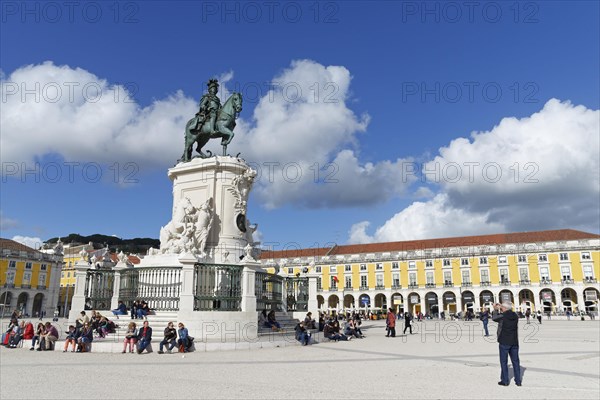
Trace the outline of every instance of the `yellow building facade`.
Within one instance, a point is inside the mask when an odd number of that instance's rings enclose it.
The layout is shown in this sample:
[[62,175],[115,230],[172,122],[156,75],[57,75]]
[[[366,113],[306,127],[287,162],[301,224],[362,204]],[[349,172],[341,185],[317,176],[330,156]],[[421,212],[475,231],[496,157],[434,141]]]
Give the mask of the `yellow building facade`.
[[318,308],[322,310],[353,310],[376,311],[392,308],[396,311],[428,314],[432,316],[449,315],[469,310],[476,312],[497,302],[511,301],[519,309],[559,314],[569,311],[598,312],[599,287],[597,281],[600,263],[600,236],[573,230],[558,230],[494,235],[358,245],[336,246],[328,248],[262,252],[261,262],[268,271],[288,275],[306,274],[316,276]]
[[19,310],[23,315],[37,317],[43,315],[53,315],[57,306],[59,287],[59,278],[62,266],[62,254],[54,254],[53,251],[47,252],[39,251],[9,239],[0,239],[0,306],[2,313],[10,315],[14,310]]

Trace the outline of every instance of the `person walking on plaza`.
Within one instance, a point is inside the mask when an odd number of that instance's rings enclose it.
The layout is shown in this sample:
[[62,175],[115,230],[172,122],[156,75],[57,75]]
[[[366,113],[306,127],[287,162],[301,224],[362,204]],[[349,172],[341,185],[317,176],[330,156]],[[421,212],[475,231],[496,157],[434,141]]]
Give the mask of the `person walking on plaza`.
[[407,329],[409,329],[410,334],[412,335],[412,319],[411,315],[407,312],[404,314],[405,326],[403,332],[403,334],[405,334]]
[[480,318],[483,324],[484,332],[486,337],[490,336],[489,335],[488,327],[489,317],[489,311],[486,307],[481,314]]
[[525,313],[527,324],[530,324],[531,310],[528,308]]
[[538,324],[542,324],[542,315],[541,310],[538,310],[536,314],[538,322],[540,323]]
[[492,316],[492,320],[498,323],[497,338],[499,345],[499,351],[501,371],[501,378],[497,385],[505,386],[509,386],[508,359],[509,355],[513,367],[515,383],[517,386],[521,386],[521,373],[519,357],[518,328],[518,315],[512,311],[512,303],[506,302],[502,304],[495,304]]
[[392,308],[388,308],[387,319],[387,333],[386,337],[390,337],[388,336],[395,337],[396,335],[395,325],[396,323],[396,316],[394,313]]

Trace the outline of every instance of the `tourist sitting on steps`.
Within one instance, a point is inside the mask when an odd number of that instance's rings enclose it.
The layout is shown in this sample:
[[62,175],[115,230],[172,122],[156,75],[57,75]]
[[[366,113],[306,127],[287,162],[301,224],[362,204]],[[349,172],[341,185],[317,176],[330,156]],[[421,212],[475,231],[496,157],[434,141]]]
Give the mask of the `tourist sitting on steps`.
[[308,329],[316,329],[315,319],[314,321],[312,318],[312,313],[310,312],[308,312],[304,320],[304,326]]
[[145,301],[141,301],[141,304],[138,305],[137,312],[137,317],[140,319],[144,319],[149,314],[150,310],[148,305]]
[[138,345],[137,353],[141,355],[145,349],[149,354],[151,351],[151,347],[149,347],[152,339],[152,329],[149,325],[148,321],[144,321],[143,326],[140,330],[138,336],[138,340],[137,347]]
[[271,328],[274,331],[282,331],[280,323],[276,320],[275,312],[276,311],[272,310],[268,313],[266,326]]
[[76,337],[77,333],[76,329],[74,325],[69,325],[69,330],[65,333],[67,334],[64,345],[63,352],[67,352],[70,344],[71,346],[72,344],[72,352],[75,352],[77,344],[76,341]]
[[324,336],[330,340],[337,341],[346,341],[351,340],[352,337],[347,336],[339,333],[339,323],[335,320],[331,320],[324,326]]
[[93,330],[90,323],[85,323],[80,331],[79,335],[77,338],[77,352],[88,352],[90,348],[91,344],[93,340]]
[[[45,327],[45,331],[42,337],[42,341],[43,345],[39,346],[45,350],[54,350],[55,343],[59,336],[58,330],[49,322],[46,322]],[[37,349],[40,350],[40,348]]]
[[128,324],[128,328],[125,335],[124,344],[122,353],[126,353],[127,351],[127,347],[129,344],[129,352],[132,353],[134,352],[134,348],[137,341],[138,331],[135,321],[134,323],[133,321]]
[[189,329],[185,328],[184,324],[180,322],[178,325],[178,337],[179,335],[178,344],[179,352],[182,353],[188,352],[193,342],[193,338],[189,336],[188,330]]
[[310,332],[308,331],[307,330],[304,322],[300,322],[296,325],[295,330],[295,338],[302,343],[303,346],[308,345],[310,342]]
[[159,344],[159,349],[158,354],[164,354],[163,347],[167,345],[167,353],[171,353],[177,342],[177,332],[174,326],[174,322],[168,322],[167,326],[164,330],[164,336],[163,340]]
[[123,302],[124,301],[119,300],[117,309],[112,310],[114,316],[116,316],[118,320],[119,319],[119,315],[127,315],[127,308]]
[[38,347],[38,351],[41,347],[41,343],[42,337],[45,331],[45,327],[44,323],[39,322],[41,323],[38,323],[36,328],[36,332],[32,339],[32,344],[30,349],[31,351],[35,350],[35,346],[36,342],[39,343]]

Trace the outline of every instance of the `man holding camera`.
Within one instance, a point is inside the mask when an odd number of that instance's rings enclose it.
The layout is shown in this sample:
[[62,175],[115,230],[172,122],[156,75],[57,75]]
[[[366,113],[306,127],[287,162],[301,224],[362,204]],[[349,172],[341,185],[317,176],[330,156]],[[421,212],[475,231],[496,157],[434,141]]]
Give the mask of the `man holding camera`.
[[515,383],[517,386],[521,386],[521,373],[519,357],[518,328],[518,315],[512,311],[513,305],[509,301],[502,304],[495,303],[492,316],[492,320],[498,323],[497,339],[499,344],[499,350],[501,369],[501,379],[497,385],[505,386],[509,386],[508,361],[509,355],[513,366]]

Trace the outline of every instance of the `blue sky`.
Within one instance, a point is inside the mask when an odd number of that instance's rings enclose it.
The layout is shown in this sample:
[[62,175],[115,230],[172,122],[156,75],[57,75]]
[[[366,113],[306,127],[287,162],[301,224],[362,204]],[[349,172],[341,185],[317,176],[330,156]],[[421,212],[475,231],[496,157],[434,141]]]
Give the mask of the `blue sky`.
[[[259,166],[263,173],[251,196],[248,217],[259,224],[259,239],[278,248],[326,246],[332,243],[353,243],[541,229],[570,228],[599,232],[599,106],[600,80],[599,6],[597,2],[470,2],[121,2],[82,2],[70,10],[64,3],[2,2],[0,66],[2,73],[1,129],[2,181],[1,205],[2,237],[46,238],[73,233],[105,233],[124,237],[158,237],[159,228],[170,220],[171,184],[165,174],[181,154],[184,122],[191,117],[210,77],[222,78],[222,92],[242,91],[245,103],[230,151]],[[418,171],[424,167],[439,174],[424,176]],[[268,165],[275,165],[273,180],[268,178]],[[297,181],[284,173],[302,171]],[[314,164],[322,168],[316,184]],[[457,164],[461,175],[451,176]]]

